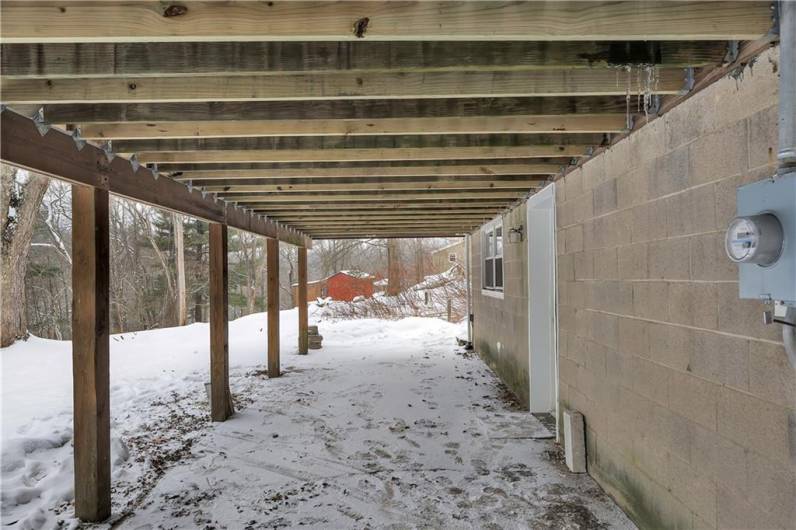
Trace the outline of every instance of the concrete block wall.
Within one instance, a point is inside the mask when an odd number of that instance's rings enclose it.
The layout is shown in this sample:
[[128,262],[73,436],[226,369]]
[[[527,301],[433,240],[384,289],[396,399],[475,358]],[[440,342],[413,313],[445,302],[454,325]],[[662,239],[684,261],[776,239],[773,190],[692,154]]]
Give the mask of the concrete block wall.
[[559,388],[561,404],[584,413],[587,429],[588,470],[642,528],[796,528],[796,371],[789,365],[781,341],[781,327],[762,325],[763,303],[738,299],[737,269],[723,254],[724,229],[735,213],[735,191],[738,185],[770,176],[775,168],[777,117],[777,51],[771,49],[737,79],[728,78],[714,84],[605,152],[557,183],[557,204],[560,343]]
[[472,233],[471,242],[473,312],[475,316],[473,327],[474,348],[525,406],[529,404],[528,335],[527,243],[525,237],[521,243],[509,243],[506,235],[511,227],[527,226],[525,204],[503,215],[504,251],[503,261],[504,273],[504,292],[500,299],[482,293],[482,267],[481,260],[482,246],[481,231]]

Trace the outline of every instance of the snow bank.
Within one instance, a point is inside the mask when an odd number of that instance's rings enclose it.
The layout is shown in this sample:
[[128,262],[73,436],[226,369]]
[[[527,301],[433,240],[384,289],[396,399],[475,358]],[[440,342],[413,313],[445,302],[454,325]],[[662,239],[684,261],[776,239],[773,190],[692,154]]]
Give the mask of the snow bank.
[[[2,486],[1,510],[3,525],[19,521],[16,528],[39,528],[53,526],[53,515],[48,509],[63,503],[63,510],[70,510],[67,504],[73,497],[72,424],[72,371],[71,342],[30,337],[0,351],[0,399]],[[127,460],[127,449],[122,435],[140,430],[149,418],[151,403],[164,400],[164,396],[183,396],[187,394],[203,399],[204,383],[209,380],[209,327],[204,322],[187,326],[112,335],[110,343],[110,381],[112,428],[112,455],[114,483],[123,478],[132,483],[140,480],[141,470],[120,469]],[[373,339],[398,336],[410,341],[432,328],[436,329],[447,323],[414,319],[390,322],[363,319],[321,324],[326,345],[335,342],[357,345],[372,343]],[[229,331],[231,376],[240,376],[255,369],[263,369],[266,361],[267,318],[265,312],[230,321]],[[297,308],[280,313],[281,353],[283,365],[295,358],[297,339]],[[318,323],[320,308],[311,303],[309,309],[311,323]],[[196,413],[203,413],[204,403],[198,400]]]

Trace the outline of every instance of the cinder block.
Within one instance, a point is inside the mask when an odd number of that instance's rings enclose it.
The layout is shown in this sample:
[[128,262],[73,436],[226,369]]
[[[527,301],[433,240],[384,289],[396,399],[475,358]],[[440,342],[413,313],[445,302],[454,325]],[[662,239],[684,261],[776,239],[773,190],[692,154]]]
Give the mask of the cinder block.
[[686,238],[677,238],[654,241],[648,244],[648,256],[649,278],[654,279],[679,280],[685,280],[689,279],[690,273],[690,251],[689,240]]
[[616,247],[610,247],[612,248],[607,248],[596,250],[594,256],[594,274],[596,279],[607,280],[619,279],[617,251]]
[[617,207],[622,209],[632,207],[642,203],[646,201],[648,196],[648,183],[647,176],[650,164],[646,164],[639,168],[634,168],[626,174],[617,178]]
[[611,179],[596,186],[595,186],[593,195],[594,205],[593,209],[594,215],[602,215],[616,209],[617,207],[617,183],[616,179]]
[[632,216],[630,224],[631,240],[633,243],[661,239],[667,237],[667,209],[665,200],[656,200],[639,205],[632,209]]
[[572,255],[574,263],[574,276],[575,280],[591,279],[594,278],[594,266],[593,253],[590,251],[584,251],[582,252],[578,252]]
[[667,222],[667,236],[673,237],[713,231],[718,229],[715,210],[715,184],[709,184],[689,189],[676,195],[671,196],[666,199]]
[[692,185],[696,185],[711,182],[723,178],[741,174],[747,170],[748,162],[747,125],[744,120],[708,135],[701,136],[689,145],[689,180]]
[[583,250],[583,225],[578,224],[565,229],[565,248],[567,253],[579,252]]
[[763,399],[787,407],[796,408],[796,378],[792,367],[789,362],[783,345],[752,340],[750,344],[749,367],[749,392]]
[[681,191],[689,186],[688,169],[689,171],[688,150],[688,146],[682,146],[655,159],[652,169],[647,175],[648,181],[648,198],[654,199],[667,195]]
[[635,161],[635,157],[631,157],[629,151],[629,143],[626,138],[609,147],[603,154],[605,161],[604,170],[607,178],[618,178],[627,173],[632,169]]
[[669,322],[684,324],[707,329],[716,329],[718,325],[718,298],[717,285],[710,283],[682,282],[674,282],[669,285],[668,296],[668,318]]
[[694,331],[694,346],[689,364],[689,368],[692,373],[706,379],[742,390],[748,390],[749,382],[749,357],[750,341],[745,338],[704,331]]
[[796,522],[796,472],[793,467],[782,461],[773,462],[764,456],[748,451],[747,458],[747,467],[749,475],[748,491],[751,500],[765,511],[769,516],[771,521],[785,529]]
[[592,281],[593,292],[589,304],[592,308],[613,313],[629,315],[633,313],[633,289],[630,283],[617,280]]
[[777,162],[778,136],[778,105],[773,105],[765,109],[754,114],[748,118],[749,136],[749,168],[755,168],[765,166],[775,167]]
[[661,281],[653,282],[633,282],[633,314],[638,317],[656,320],[666,320],[668,317],[668,311],[666,301],[669,297],[669,283]]
[[571,223],[580,223],[593,217],[593,191],[590,189],[568,202],[572,208],[572,214]]
[[634,355],[648,358],[650,346],[649,337],[649,323],[645,321],[632,318],[618,318],[618,349],[621,354],[626,355]]
[[597,312],[592,312],[591,323],[592,329],[591,334],[591,338],[598,343],[614,350],[618,348],[618,317],[609,314]]
[[690,462],[694,468],[711,477],[715,481],[740,491],[746,490],[747,485],[746,450],[741,446],[719,435],[715,429],[710,429],[696,423],[690,424],[691,432],[691,441]]
[[689,239],[691,262],[691,268],[690,275],[692,280],[709,281],[737,281],[738,275],[737,265],[729,260],[724,249],[724,232],[713,232],[705,234],[693,236]]
[[622,210],[609,214],[602,218],[605,224],[605,235],[604,246],[611,247],[625,245],[631,243],[631,225],[633,217],[631,210]]
[[688,328],[669,324],[651,323],[648,328],[649,338],[649,355],[654,361],[679,371],[684,371],[688,370],[695,344],[694,331]]
[[672,370],[656,363],[650,361],[641,357],[633,356],[629,358],[632,376],[632,390],[663,406],[667,406],[668,398],[669,378]]
[[766,456],[776,462],[790,462],[788,410],[784,407],[761,400],[752,396],[727,387],[722,387],[719,392],[718,411],[718,433],[757,453],[768,455]]
[[687,418],[708,428],[715,430],[716,428],[718,385],[684,372],[671,371],[669,382],[669,406],[675,412]]
[[573,200],[584,192],[583,183],[583,172],[582,168],[577,168],[569,173],[565,178],[564,183],[565,193],[568,200]]
[[584,420],[581,413],[574,411],[565,410],[563,414],[565,449],[565,461],[570,471],[576,473],[586,473],[586,444],[584,427]]
[[583,182],[584,190],[591,190],[606,181],[605,166],[605,162],[604,157],[598,156],[589,160],[582,166],[583,170]]
[[718,295],[719,323],[718,329],[729,333],[770,340],[781,341],[781,330],[778,326],[762,324],[762,312],[767,308],[765,304],[756,300],[738,298],[738,283],[721,283],[717,284]]
[[618,256],[619,278],[624,280],[629,279],[645,279],[649,278],[648,265],[648,248],[647,243],[634,243],[636,244],[627,245],[617,248]]

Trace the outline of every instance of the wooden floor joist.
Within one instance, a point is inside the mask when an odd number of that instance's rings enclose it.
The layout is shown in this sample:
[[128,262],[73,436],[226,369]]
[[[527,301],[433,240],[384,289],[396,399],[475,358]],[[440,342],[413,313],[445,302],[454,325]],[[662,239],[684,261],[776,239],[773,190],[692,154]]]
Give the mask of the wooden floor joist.
[[0,30],[3,42],[40,42],[273,41],[354,41],[360,39],[381,41],[499,41],[676,40],[751,40],[767,32],[771,25],[770,3],[759,1],[690,1],[654,2],[632,1],[566,2],[420,2],[368,2],[346,1],[329,3],[301,1],[295,2],[186,2],[179,4],[145,1],[114,2],[110,1],[64,3],[52,0],[37,2],[16,0],[4,2]]
[[275,201],[267,203],[239,203],[240,205],[250,209],[255,212],[266,214],[271,211],[289,209],[293,211],[304,211],[308,210],[321,211],[337,211],[372,210],[376,208],[385,211],[395,210],[432,209],[462,208],[466,209],[473,208],[503,208],[514,202],[515,198],[507,199],[490,198],[486,199],[433,199],[417,200],[413,199],[407,200],[368,200],[355,202],[347,201],[341,202],[327,201],[322,194],[304,202],[293,202]]
[[254,150],[178,151],[144,151],[136,153],[140,163],[225,163],[290,162],[319,161],[366,161],[425,160],[454,160],[504,158],[585,157],[589,145],[553,145],[494,147],[466,147],[355,149],[279,150]]
[[74,124],[144,122],[149,123],[203,121],[289,120],[323,119],[330,120],[353,119],[470,117],[486,116],[627,113],[627,102],[624,96],[573,97],[476,98],[373,100],[282,101],[143,103],[119,104],[83,104],[14,105],[22,114],[31,115],[41,110],[45,120],[51,123],[70,123]]
[[442,191],[434,190],[420,191],[412,190],[405,192],[392,191],[388,192],[326,192],[322,194],[306,193],[266,193],[246,195],[237,194],[224,196],[229,200],[241,203],[249,204],[276,202],[289,203],[293,202],[304,203],[314,200],[322,199],[329,202],[340,201],[390,201],[395,200],[416,201],[439,200],[476,199],[494,200],[499,199],[519,199],[529,194],[528,190],[497,190],[493,191],[482,189],[483,190]]
[[590,42],[561,42],[553,44],[542,42],[356,42],[139,42],[83,44],[67,43],[33,44],[4,44],[0,50],[3,60],[0,71],[3,76],[25,78],[161,76],[179,74],[228,75],[245,73],[272,74],[342,71],[401,71],[422,72],[452,70],[528,70],[558,68],[594,68],[600,66],[653,65],[673,67],[704,66],[719,64],[727,51],[724,43],[716,41]]
[[279,192],[283,193],[298,192],[310,192],[323,193],[331,191],[381,191],[404,190],[457,190],[524,189],[540,187],[547,180],[535,178],[529,178],[506,181],[490,180],[486,179],[473,181],[455,180],[440,182],[423,181],[419,182],[406,181],[402,182],[376,182],[342,183],[281,184],[232,185],[228,184],[207,186],[201,186],[204,191],[216,193],[221,197],[234,197],[238,194],[261,192]]
[[474,164],[442,165],[438,163],[423,165],[353,167],[338,167],[326,168],[322,167],[298,168],[285,167],[277,169],[239,169],[217,170],[195,170],[173,173],[173,179],[183,181],[210,182],[229,179],[239,181],[243,180],[311,178],[315,179],[350,178],[360,178],[447,177],[521,175],[550,175],[558,173],[565,164],[553,163],[539,163],[528,162],[519,164],[500,164],[492,163]]
[[626,130],[627,118],[625,114],[599,114],[595,115],[529,115],[423,118],[395,118],[332,120],[325,119],[283,120],[149,122],[105,123],[88,124],[80,128],[82,137],[87,139],[108,140],[166,138],[207,138],[293,136],[323,136],[396,135],[400,134],[419,135],[444,134],[508,134],[541,133],[569,134],[576,133],[614,133]]
[[646,76],[619,69],[575,69],[514,72],[356,73],[257,75],[245,75],[222,77],[203,77],[189,76],[169,77],[32,79],[0,78],[0,91],[5,102],[24,104],[53,103],[105,103],[221,101],[290,101],[344,99],[390,99],[413,98],[559,96],[604,96],[639,95],[649,92],[657,94],[677,94],[686,90],[686,71],[682,69],[655,68],[654,82],[646,83]]
[[466,134],[456,135],[438,134],[414,135],[320,136],[298,137],[241,137],[223,138],[149,139],[119,140],[111,142],[115,152],[132,153],[155,151],[221,151],[244,150],[273,150],[366,149],[483,147],[505,147],[567,145],[598,145],[606,142],[610,139],[603,133],[575,133],[571,134],[543,133],[525,133],[521,134]]

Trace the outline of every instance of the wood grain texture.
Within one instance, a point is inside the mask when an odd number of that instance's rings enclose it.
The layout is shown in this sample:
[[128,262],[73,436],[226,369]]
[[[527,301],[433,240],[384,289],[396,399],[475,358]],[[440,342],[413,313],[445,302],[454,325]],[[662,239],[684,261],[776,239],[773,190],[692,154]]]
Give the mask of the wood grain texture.
[[81,136],[86,139],[115,140],[164,138],[214,138],[304,136],[335,136],[470,134],[502,134],[551,133],[558,134],[623,132],[626,128],[627,118],[625,114],[603,114],[599,115],[575,115],[543,116],[535,115],[427,118],[393,118],[338,120],[278,120],[153,122],[104,123],[88,124],[81,127]]
[[227,257],[228,243],[228,230],[226,225],[215,223],[209,223],[209,287],[210,339],[210,368],[211,388],[210,397],[211,419],[218,422],[224,421],[233,414],[234,410],[229,385],[228,309],[228,261]]
[[455,160],[501,158],[581,157],[586,155],[588,145],[548,145],[544,146],[488,147],[408,148],[358,149],[278,150],[258,150],[254,149],[240,150],[175,151],[146,151],[138,152],[138,159],[143,163],[247,163],[270,162],[339,161],[444,160]]
[[[627,103],[623,96],[582,97],[466,98],[432,99],[369,100],[285,101],[274,102],[270,101],[226,102],[99,104],[43,104],[44,118],[51,123],[67,123],[84,124],[93,123],[215,121],[335,119],[420,118],[467,116],[538,115],[626,113]],[[13,105],[26,115],[33,115],[42,105]]]
[[73,293],[72,312],[72,330],[74,439],[75,515],[85,521],[102,521],[111,515],[111,495],[109,363],[109,293],[110,285],[109,194],[107,190],[73,184],[72,189],[72,289]]
[[[12,104],[82,103],[104,103],[226,101],[290,101],[344,99],[362,99],[523,97],[528,96],[602,96],[641,95],[645,92],[644,76],[631,71],[598,68],[512,72],[483,72],[479,71],[414,73],[350,73],[262,75],[241,75],[222,77],[198,77],[194,76],[65,78],[40,79],[0,78],[0,89],[3,101]],[[676,94],[684,91],[686,74],[683,69],[656,68],[655,80],[646,88],[657,94]]]
[[0,51],[3,58],[0,74],[10,77],[65,77],[114,76],[118,77],[187,74],[217,75],[346,71],[400,71],[423,72],[453,70],[531,70],[555,68],[592,68],[600,66],[654,65],[674,67],[705,66],[722,63],[727,46],[721,41],[684,41],[538,42],[388,42],[358,41],[354,42],[184,42],[3,44]]
[[283,237],[286,242],[298,245],[310,244],[301,234],[280,233],[276,225],[267,220],[254,216],[235,208],[229,208],[167,177],[157,178],[145,167],[134,168],[129,161],[117,156],[109,161],[104,151],[92,145],[84,145],[79,150],[72,136],[52,128],[42,136],[32,120],[4,108],[0,114],[0,158],[3,162],[73,183],[107,190],[114,194],[208,221],[221,223],[268,237]]
[[298,309],[298,354],[308,354],[308,302],[307,283],[308,279],[307,268],[307,252],[306,248],[299,248],[297,260],[298,276],[298,286],[297,291],[298,299],[296,302]]
[[191,180],[197,182],[208,183],[218,180],[228,180],[241,182],[268,179],[274,180],[313,179],[319,180],[345,178],[355,179],[360,178],[406,178],[421,177],[438,178],[474,176],[472,177],[524,175],[550,175],[560,172],[563,164],[549,163],[493,164],[480,164],[442,165],[438,164],[398,166],[394,165],[338,167],[319,167],[297,168],[286,167],[274,169],[251,169],[193,170],[174,173],[173,178],[180,181]]
[[280,365],[280,333],[279,326],[280,322],[279,281],[279,240],[268,238],[266,244],[267,304],[267,368],[269,377],[277,377],[281,376]]
[[155,1],[42,2],[4,1],[0,31],[5,42],[266,41],[353,41],[361,38],[378,41],[445,41],[656,40],[751,40],[767,32],[771,24],[769,2],[746,1],[701,1],[643,2],[639,1],[567,2],[488,2],[484,1],[462,2],[357,2],[353,1],[331,2],[184,2],[180,12],[167,12],[169,4]]

